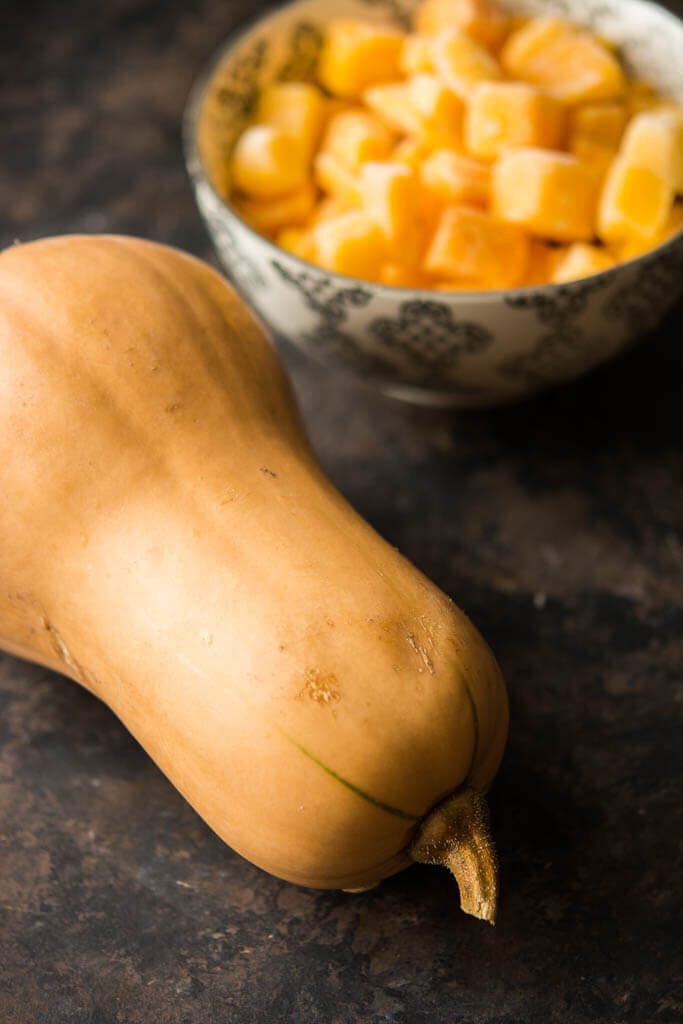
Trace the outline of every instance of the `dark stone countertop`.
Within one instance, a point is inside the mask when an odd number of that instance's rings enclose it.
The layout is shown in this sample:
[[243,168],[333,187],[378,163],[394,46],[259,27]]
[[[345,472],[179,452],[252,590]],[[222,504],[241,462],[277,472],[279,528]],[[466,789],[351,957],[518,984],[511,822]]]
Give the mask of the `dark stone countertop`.
[[[277,881],[242,861],[209,831],[104,706],[69,681],[7,656],[0,656],[0,1015],[1,1024],[205,1024],[209,1022],[523,1024],[679,1024],[683,1019],[681,976],[681,704],[683,673],[683,360],[681,307],[656,336],[619,362],[547,398],[509,410],[452,415],[409,409],[342,381],[285,350],[320,458],[336,483],[366,517],[470,612],[499,655],[510,687],[512,718],[509,748],[491,802],[503,871],[499,922],[494,930],[458,913],[454,882],[436,869],[412,869],[363,897],[308,891]],[[69,231],[118,231],[155,237],[212,259],[211,248],[193,204],[181,157],[179,118],[191,81],[214,47],[250,5],[216,0],[3,1],[0,32],[0,243]]]

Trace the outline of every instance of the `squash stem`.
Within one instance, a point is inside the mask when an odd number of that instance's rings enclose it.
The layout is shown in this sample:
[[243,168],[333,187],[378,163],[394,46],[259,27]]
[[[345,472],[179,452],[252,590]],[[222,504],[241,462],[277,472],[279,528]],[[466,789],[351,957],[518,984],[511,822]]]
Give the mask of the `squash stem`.
[[442,865],[450,869],[458,882],[462,911],[495,924],[498,892],[498,870],[496,854],[490,832],[488,807],[483,795],[468,786],[446,799],[424,818],[408,851],[413,860],[421,863]]

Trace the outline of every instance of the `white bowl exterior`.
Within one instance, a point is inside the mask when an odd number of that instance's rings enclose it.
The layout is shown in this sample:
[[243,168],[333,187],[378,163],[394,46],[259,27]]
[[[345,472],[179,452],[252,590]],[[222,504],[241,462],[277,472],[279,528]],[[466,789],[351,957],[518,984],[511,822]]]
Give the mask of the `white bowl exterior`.
[[[200,86],[190,104],[186,124],[189,167],[199,206],[220,257],[235,285],[273,332],[285,336],[315,358],[360,376],[397,395],[425,403],[488,406],[517,400],[576,377],[616,354],[651,331],[683,292],[683,234],[646,256],[595,276],[572,283],[494,292],[463,293],[387,288],[329,273],[297,259],[260,237],[231,210],[207,176],[195,143],[197,121],[204,98],[219,87],[222,98],[212,130],[221,135],[226,154],[241,130],[262,84],[277,77],[305,77],[313,71],[321,26],[334,14],[401,22],[412,5],[355,0],[300,0],[255,23],[219,60],[207,86]],[[683,25],[665,10],[640,0],[521,0],[507,5],[519,13],[552,13],[574,18],[616,42],[631,72],[683,103]]]

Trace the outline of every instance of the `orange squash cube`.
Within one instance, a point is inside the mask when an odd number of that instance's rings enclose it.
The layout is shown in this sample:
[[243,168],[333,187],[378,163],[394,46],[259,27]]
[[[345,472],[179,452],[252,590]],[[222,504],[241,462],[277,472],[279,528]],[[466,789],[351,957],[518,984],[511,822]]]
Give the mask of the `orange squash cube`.
[[523,284],[527,286],[536,286],[551,282],[555,267],[566,251],[567,246],[552,246],[540,239],[532,238],[530,242],[527,269]]
[[657,106],[662,101],[653,87],[649,83],[639,80],[631,80],[626,82],[625,99],[629,115],[633,115]]
[[579,27],[558,18],[535,18],[508,37],[501,51],[500,60],[509,77],[529,82],[546,90],[563,102],[572,104],[592,100],[613,99],[624,95],[626,85],[623,73],[617,58],[594,35]]
[[434,69],[433,64],[431,38],[427,35],[415,35],[409,34],[405,38],[400,61],[400,69],[403,74],[410,75],[423,72],[432,73]]
[[441,216],[423,262],[423,272],[436,277],[449,280],[463,280],[495,287],[515,286],[524,279],[529,253],[529,240],[525,232],[517,226],[503,223],[486,213],[472,208],[452,206],[446,209]]
[[433,61],[435,72],[445,85],[463,100],[467,100],[473,87],[479,82],[499,80],[503,75],[498,63],[491,53],[470,37],[458,29],[446,29],[436,35],[432,42]]
[[434,151],[429,141],[422,137],[411,136],[400,140],[392,150],[391,161],[400,162],[405,164],[417,172],[423,161]]
[[434,34],[445,28],[455,28],[461,30],[484,46],[495,48],[501,43],[508,29],[509,18],[501,12],[491,0],[423,0],[416,10],[414,21],[415,31],[426,35]]
[[277,245],[284,250],[301,259],[311,262],[315,262],[316,258],[316,250],[311,231],[304,228],[289,227],[281,230],[277,235],[275,240]]
[[491,175],[490,165],[461,155],[451,150],[437,150],[423,160],[420,170],[420,180],[424,189],[442,203],[452,205],[471,205],[484,207],[488,204]]
[[598,246],[582,243],[574,243],[567,247],[556,262],[550,280],[554,283],[566,283],[593,275],[609,269],[615,265],[615,260],[606,250]]
[[361,164],[369,160],[381,160],[388,157],[394,144],[394,135],[384,122],[373,112],[360,109],[342,110],[329,119],[319,150],[319,155],[324,153],[335,158],[339,164],[355,172]]
[[616,151],[621,140],[628,118],[627,110],[624,103],[616,101],[585,103],[571,110],[569,121],[569,148],[573,152],[573,146],[578,142],[589,141],[593,143]]
[[638,114],[630,122],[625,132],[620,150],[620,156],[637,166],[649,169],[658,175],[671,186],[674,192],[683,192],[683,111],[655,109]]
[[284,227],[302,225],[308,220],[314,208],[316,197],[316,190],[310,181],[284,196],[266,200],[260,200],[245,198],[235,198],[234,205],[240,216],[256,230],[266,234],[270,234]]
[[574,156],[559,152],[531,148],[507,151],[493,168],[491,193],[492,211],[504,221],[523,226],[532,233],[556,241],[589,241],[595,234],[594,224],[598,194],[598,186],[594,175]]
[[579,136],[570,143],[569,150],[593,176],[597,184],[601,187],[609,171],[616,156],[616,152],[613,148],[605,146],[588,138]]
[[246,129],[237,140],[231,155],[230,176],[233,187],[253,198],[270,199],[281,197],[304,185],[308,176],[309,156],[304,147],[297,138],[277,127],[270,125],[254,125]]
[[431,287],[428,279],[412,266],[405,265],[400,263],[391,262],[387,262],[380,267],[379,283],[389,286],[396,287],[402,287],[414,289],[423,289]]
[[463,102],[434,75],[422,73],[413,76],[407,80],[408,100],[418,119],[417,134],[434,146],[438,145],[455,147],[461,145],[463,109]]
[[407,79],[408,98],[411,105],[421,118],[421,131],[440,131],[446,134],[454,134],[457,130],[463,110],[463,102],[434,75],[426,73],[418,73]]
[[606,179],[600,199],[598,214],[598,232],[601,238],[610,242],[623,241],[633,237],[653,241],[663,230],[673,208],[674,191],[670,183],[652,169],[635,164],[625,156],[620,155],[614,161]]
[[323,268],[348,276],[371,281],[378,280],[381,267],[386,260],[386,245],[383,233],[374,220],[365,211],[351,211],[340,216],[322,221],[313,228],[313,237],[319,263]]
[[363,95],[363,100],[367,107],[393,131],[403,134],[414,135],[419,131],[419,117],[409,101],[408,91],[406,81],[392,83],[374,86],[365,91]]
[[361,108],[357,104],[356,100],[343,99],[339,97],[328,96],[324,98],[323,119],[323,130],[326,130],[329,123],[337,114],[353,110],[357,111]]
[[355,172],[351,170],[334,155],[325,151],[320,151],[314,159],[313,172],[314,180],[322,191],[348,207],[357,206],[361,200],[359,183]]
[[455,144],[459,143],[463,104],[437,77],[421,72],[403,82],[377,86],[365,91],[364,98],[366,104],[393,129],[412,136],[419,135],[432,140],[432,144]]
[[475,86],[468,104],[464,127],[465,148],[473,155],[481,159],[495,159],[506,147],[527,146],[555,149],[560,147],[563,139],[565,126],[565,110],[559,102],[549,95],[525,83],[511,82],[484,82]]
[[277,82],[266,86],[260,94],[256,122],[274,125],[298,139],[306,152],[312,154],[321,135],[325,114],[325,100],[320,90],[313,84],[302,82]]
[[311,228],[322,221],[336,217],[353,209],[359,207],[359,201],[351,204],[345,196],[333,195],[327,195],[318,201],[306,225]]
[[645,239],[633,237],[625,241],[618,242],[612,245],[612,249],[619,260],[623,261],[636,258],[664,243],[679,233],[683,228],[683,202],[679,202],[674,207],[663,230],[653,239]]
[[415,247],[417,228],[417,192],[414,174],[406,165],[398,162],[368,162],[362,166],[360,183],[364,209],[380,227],[391,252],[399,259],[406,256],[407,251]]
[[347,98],[359,98],[363,91],[374,84],[395,80],[400,77],[400,63],[404,39],[403,33],[389,26],[350,20],[335,20],[328,25],[318,64],[318,78],[322,85],[334,95]]

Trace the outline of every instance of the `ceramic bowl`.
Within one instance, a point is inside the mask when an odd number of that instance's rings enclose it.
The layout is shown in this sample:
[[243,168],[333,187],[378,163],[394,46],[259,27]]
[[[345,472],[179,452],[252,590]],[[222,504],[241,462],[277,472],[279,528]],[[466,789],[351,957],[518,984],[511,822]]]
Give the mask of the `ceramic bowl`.
[[[232,146],[246,123],[265,82],[313,78],[325,23],[332,17],[354,16],[406,26],[414,3],[409,0],[299,0],[265,14],[231,36],[193,89],[184,118],[185,151],[196,200],[221,260],[240,293],[274,333],[285,337],[311,356],[398,397],[427,405],[490,406],[519,400],[576,377],[620,353],[652,330],[683,291],[683,232],[643,257],[574,283],[480,292],[439,292],[382,286],[322,270],[289,254],[254,232],[234,211],[226,197],[225,166]],[[683,104],[683,23],[662,8],[642,0],[519,0],[501,5],[522,14],[558,14],[584,24],[616,44],[630,74],[652,83],[661,92]]]

